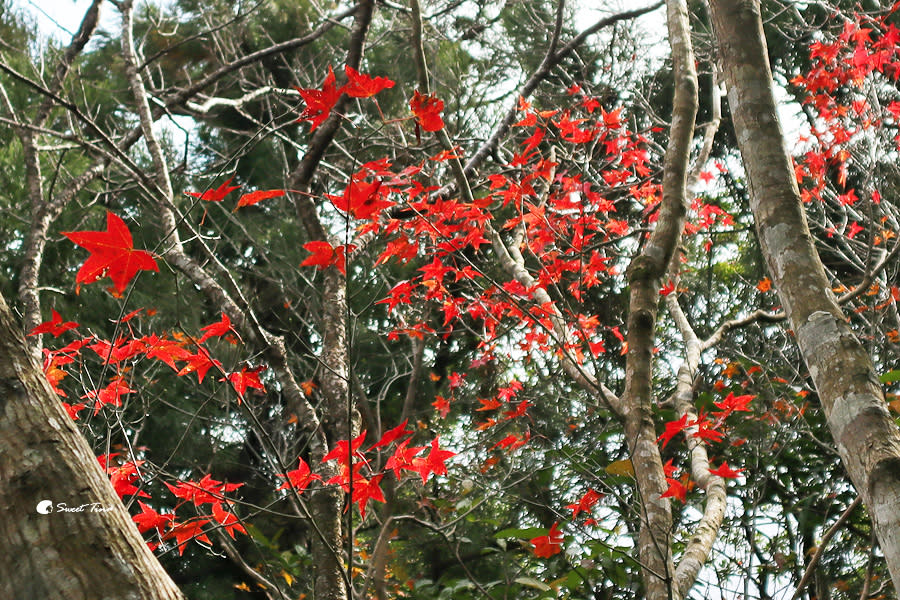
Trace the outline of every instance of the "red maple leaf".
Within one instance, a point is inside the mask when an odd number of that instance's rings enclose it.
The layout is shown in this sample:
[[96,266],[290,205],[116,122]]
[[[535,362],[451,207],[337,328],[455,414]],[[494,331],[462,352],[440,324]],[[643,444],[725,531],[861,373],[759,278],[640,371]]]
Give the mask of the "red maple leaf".
[[175,371],[179,370],[174,361],[187,361],[192,355],[189,351],[184,348],[176,341],[165,338],[160,338],[155,333],[143,339],[146,344],[146,357],[150,359],[155,359],[160,360],[166,364]]
[[347,76],[348,82],[344,87],[344,91],[351,97],[357,98],[370,97],[387,88],[392,88],[396,83],[387,77],[378,76],[374,78],[368,75],[359,73],[350,66],[345,66],[345,72]]
[[664,448],[673,437],[685,429],[688,425],[687,418],[688,420],[688,415],[684,414],[679,420],[666,423],[664,432],[658,437],[657,441],[663,441],[662,447]]
[[371,500],[382,502],[386,501],[380,486],[380,482],[384,474],[373,475],[369,480],[363,477],[354,478],[352,492],[351,502],[358,504],[361,517],[365,519],[365,512],[367,503]]
[[137,524],[140,533],[144,533],[152,529],[156,529],[159,534],[163,534],[165,528],[174,521],[175,515],[171,513],[159,513],[155,510],[142,502],[137,501],[142,510],[142,512],[132,516],[132,520]]
[[386,447],[398,439],[405,436],[413,433],[413,431],[406,429],[408,422],[408,418],[399,425],[385,432],[379,440],[369,448],[369,451],[382,447]]
[[281,189],[274,189],[270,190],[260,190],[242,195],[237,204],[235,210],[245,206],[250,206],[267,199],[281,197],[285,195],[285,190]]
[[326,196],[336,208],[360,220],[366,220],[377,216],[380,211],[395,204],[385,198],[381,180],[375,180],[371,182],[364,182],[356,181],[352,177],[341,196],[326,194]]
[[416,121],[421,128],[426,131],[437,131],[443,128],[444,124],[440,114],[444,107],[444,103],[434,95],[421,95],[417,89],[413,97],[410,101],[410,107],[416,118]]
[[278,474],[278,476],[287,479],[278,489],[295,489],[298,493],[303,493],[311,482],[321,480],[320,476],[312,473],[307,463],[300,456],[299,460],[298,468],[283,474]]
[[476,412],[481,411],[487,411],[497,409],[502,407],[502,403],[498,400],[493,398],[489,399],[479,399],[481,406],[480,408],[476,409]]
[[709,470],[710,474],[718,476],[724,478],[737,478],[744,469],[742,468],[737,469],[733,469],[727,465],[727,461],[723,461],[719,467],[715,469],[710,468]]
[[265,365],[248,370],[245,365],[240,372],[231,372],[219,381],[229,381],[232,385],[238,395],[238,403],[239,405],[246,392],[247,388],[253,388],[265,392],[265,388],[259,378],[259,372],[266,369]]
[[408,445],[411,439],[407,439],[397,445],[393,454],[385,463],[385,469],[393,469],[396,479],[400,479],[401,470],[414,470],[414,463],[416,455],[426,448],[425,446],[409,448]]
[[[86,403],[79,403],[74,405],[64,402],[62,402],[63,407],[66,411],[72,420],[79,420],[78,413],[86,407]],[[55,391],[59,394],[60,390],[53,385]]]
[[175,538],[179,549],[179,555],[183,555],[184,550],[188,541],[195,540],[211,545],[211,541],[203,531],[203,527],[211,522],[211,519],[203,518],[181,523],[173,527],[165,537],[168,538]]
[[531,539],[530,542],[534,547],[533,551],[536,557],[548,558],[562,551],[562,544],[564,537],[558,528],[558,523],[554,523],[548,533],[548,535],[540,536]]
[[132,495],[140,497],[151,497],[148,493],[139,489],[133,484],[138,478],[137,470],[143,461],[128,461],[117,467],[108,466],[106,461],[116,455],[114,454],[106,456],[104,461],[99,456],[98,458],[105,469],[110,478],[110,482],[120,499],[127,495]]
[[220,337],[232,330],[231,322],[228,316],[223,311],[221,321],[206,326],[201,328],[204,333],[197,343],[202,343],[212,337]]
[[436,411],[437,411],[441,418],[446,418],[450,411],[450,400],[440,395],[437,395],[435,400],[432,405]]
[[185,359],[188,364],[183,367],[176,375],[183,376],[195,371],[198,378],[198,384],[202,382],[210,368],[214,367],[218,370],[221,370],[222,366],[221,362],[212,358],[204,348],[200,348],[197,354],[190,355]]
[[85,398],[92,398],[96,399],[94,410],[94,415],[98,414],[100,409],[107,404],[111,404],[118,407],[122,406],[121,397],[122,395],[135,392],[135,390],[130,389],[124,380],[117,376],[112,382],[102,389],[98,390],[92,390],[80,397]]
[[41,323],[36,327],[27,335],[31,336],[45,333],[49,333],[56,337],[69,330],[78,327],[78,323],[74,322],[63,322],[61,315],[55,309],[51,309],[52,320]]
[[350,454],[352,451],[354,460],[361,464],[367,462],[365,458],[359,451],[365,439],[367,431],[363,430],[352,442],[345,440],[338,441],[335,447],[322,458],[322,462],[336,459],[340,465],[348,465],[350,461]]
[[715,406],[721,410],[713,413],[722,421],[726,418],[733,412],[750,412],[749,403],[756,396],[752,395],[745,395],[735,396],[730,392],[722,402],[714,402]]
[[491,450],[498,448],[505,449],[510,452],[524,446],[530,439],[530,431],[527,431],[521,438],[514,434],[509,434],[491,447]]
[[660,498],[671,497],[677,498],[679,500],[684,504],[686,501],[687,487],[679,480],[667,477],[666,480],[669,484],[669,488],[664,493],[660,495]]
[[77,284],[90,284],[105,275],[110,277],[118,294],[122,293],[139,270],[159,271],[158,267],[152,255],[146,251],[134,249],[130,231],[122,219],[111,212],[107,212],[107,231],[61,232],[75,244],[88,250],[91,254],[78,271],[76,278]]
[[231,186],[230,184],[234,177],[232,176],[217,188],[212,189],[208,189],[202,193],[198,192],[185,192],[185,194],[205,201],[214,202],[220,202],[231,192],[238,189],[241,186]]
[[698,430],[691,435],[694,437],[709,442],[718,442],[722,440],[724,436],[722,432],[716,429],[716,425],[704,418],[696,423]]
[[191,501],[198,507],[204,504],[212,504],[221,500],[224,498],[223,494],[239,488],[244,484],[232,484],[226,483],[213,479],[210,474],[206,474],[199,482],[189,481],[180,481],[176,487],[164,481],[164,483],[167,487],[176,497],[186,501]]
[[574,520],[578,515],[582,511],[590,513],[593,506],[605,495],[590,488],[577,503],[567,505],[566,508],[571,509],[572,511],[572,519]]
[[235,531],[246,534],[248,533],[234,513],[226,510],[222,507],[222,503],[215,501],[212,505],[212,516],[233,540],[235,538],[234,533]]
[[435,437],[431,444],[431,450],[427,456],[414,459],[411,470],[416,471],[422,478],[423,484],[427,482],[429,474],[442,475],[447,475],[447,469],[445,463],[448,459],[456,455],[454,452],[439,449],[439,438]]
[[334,247],[327,241],[314,240],[303,244],[303,248],[313,253],[303,261],[299,266],[315,266],[321,269],[325,269],[331,266],[335,266],[341,274],[346,274],[346,252],[348,248],[351,252],[355,247],[353,244]]
[[334,106],[344,91],[344,87],[337,88],[335,75],[331,66],[329,66],[328,74],[323,82],[321,89],[312,88],[308,89],[296,88],[306,103],[306,107],[297,120],[302,121],[307,120],[311,122],[311,132],[327,119]]

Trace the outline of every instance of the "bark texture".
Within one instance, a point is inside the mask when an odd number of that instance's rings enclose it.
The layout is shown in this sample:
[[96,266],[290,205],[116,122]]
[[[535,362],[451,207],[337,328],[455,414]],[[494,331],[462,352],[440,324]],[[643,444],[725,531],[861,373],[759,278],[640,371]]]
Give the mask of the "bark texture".
[[866,351],[851,330],[834,297],[810,233],[777,114],[758,0],[712,0],[710,4],[737,137],[750,186],[751,204],[762,251],[824,409],[833,438],[850,478],[866,504],[894,582],[900,581],[900,432],[887,411],[882,388]]
[[[13,599],[72,600],[182,599],[182,595],[147,547],[88,445],[64,410],[26,347],[21,331],[4,300],[0,296],[0,514],[0,597]],[[50,515],[36,512],[37,503],[45,500],[52,502]],[[81,512],[61,512],[58,506],[61,502],[69,508],[82,508]]]

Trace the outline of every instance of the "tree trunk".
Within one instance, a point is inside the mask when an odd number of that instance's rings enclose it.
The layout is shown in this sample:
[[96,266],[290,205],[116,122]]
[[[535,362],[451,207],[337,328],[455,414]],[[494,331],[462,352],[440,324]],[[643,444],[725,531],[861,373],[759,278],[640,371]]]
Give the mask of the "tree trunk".
[[[26,348],[21,332],[4,300],[0,296],[0,515],[0,597],[14,599],[69,600],[106,598],[127,599],[182,599],[182,595],[147,547],[88,445],[69,417]],[[35,508],[43,501],[49,501],[51,513],[42,515]],[[62,512],[59,507],[64,503],[68,509],[81,508],[80,512]]]
[[751,191],[751,204],[762,251],[824,409],[833,438],[852,481],[867,507],[894,582],[900,581],[900,432],[887,411],[882,388],[866,351],[851,330],[834,297],[810,233],[777,114],[758,0],[712,0],[710,4],[715,33],[718,39],[733,120]]
[[667,0],[667,23],[675,84],[670,135],[666,150],[663,179],[663,194],[656,226],[639,255],[629,265],[627,275],[630,288],[625,389],[621,397],[625,408],[624,428],[634,469],[640,504],[640,530],[638,538],[638,555],[641,563],[646,595],[649,600],[676,600],[680,598],[678,589],[673,583],[675,572],[672,547],[672,513],[669,499],[661,497],[668,488],[658,444],[652,412],[653,354],[661,281],[668,268],[681,237],[687,209],[686,194],[687,173],[698,103],[698,85],[685,0]]

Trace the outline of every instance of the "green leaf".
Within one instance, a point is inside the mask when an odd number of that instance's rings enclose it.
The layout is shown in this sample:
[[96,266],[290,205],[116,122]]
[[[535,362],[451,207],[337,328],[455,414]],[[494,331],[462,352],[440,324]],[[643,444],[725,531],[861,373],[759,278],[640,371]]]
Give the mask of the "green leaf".
[[495,539],[504,539],[508,538],[531,539],[543,535],[547,535],[548,531],[546,528],[530,527],[532,528],[511,528],[502,530],[493,535]]
[[900,381],[900,370],[893,370],[885,373],[880,376],[879,379],[882,384],[886,384],[895,382]]

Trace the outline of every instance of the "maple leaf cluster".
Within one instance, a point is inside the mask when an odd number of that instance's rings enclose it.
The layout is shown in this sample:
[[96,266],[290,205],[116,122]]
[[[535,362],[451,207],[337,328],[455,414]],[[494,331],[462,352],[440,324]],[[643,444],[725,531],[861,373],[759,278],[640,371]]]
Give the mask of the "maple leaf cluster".
[[[160,513],[148,504],[138,501],[140,512],[131,516],[141,534],[152,533],[154,541],[147,541],[151,550],[156,550],[162,541],[174,539],[181,556],[188,542],[194,540],[211,545],[205,526],[212,524],[221,528],[234,539],[235,532],[246,534],[246,530],[234,512],[228,509],[231,503],[224,495],[240,488],[244,484],[233,484],[217,481],[207,474],[199,481],[180,481],[175,485],[163,482],[179,502],[172,511]],[[152,498],[143,487],[143,482],[149,481],[150,475],[142,469],[144,462],[139,460],[120,461],[118,452],[97,456],[98,461],[109,477],[112,485],[120,499],[130,496],[142,498]],[[197,509],[209,504],[211,514],[190,517],[180,522],[176,514],[179,507],[189,502]],[[135,485],[140,479],[141,487]]]
[[[211,368],[223,374],[219,380],[228,382],[237,394],[238,404],[244,399],[248,388],[266,392],[260,376],[265,366],[250,367],[243,365],[240,370],[228,372],[203,344],[212,338],[227,336],[234,332],[230,319],[223,313],[220,321],[201,327],[203,334],[196,342],[182,336],[173,337],[155,334],[136,337],[122,337],[112,342],[91,336],[78,339],[57,350],[43,348],[43,371],[48,382],[59,397],[68,397],[60,385],[67,375],[66,366],[82,359],[81,353],[84,348],[91,350],[104,364],[116,367],[117,371],[104,386],[86,391],[80,398],[92,401],[95,415],[106,405],[121,407],[123,397],[136,391],[130,388],[125,376],[131,366],[142,359],[157,360],[165,364],[180,377],[195,373],[200,384]],[[53,310],[53,318],[33,329],[32,334],[57,332],[61,335],[78,327],[74,322],[63,322],[60,314]],[[77,420],[79,412],[87,407],[87,403],[70,404],[62,402],[72,420]],[[125,324],[144,309],[139,309],[120,319],[120,323]]]
[[391,88],[396,84],[387,77],[373,77],[358,72],[348,65],[344,67],[347,80],[345,85],[338,87],[333,69],[330,65],[328,72],[320,88],[296,88],[306,104],[304,111],[300,114],[298,121],[310,121],[311,125],[310,131],[313,131],[327,119],[338,100],[344,94],[354,98],[364,98],[373,96],[385,89]]
[[[364,431],[353,439],[338,441],[333,449],[322,458],[323,463],[336,462],[338,474],[324,481],[322,476],[312,472],[310,466],[300,456],[297,468],[279,475],[284,481],[278,489],[289,489],[299,494],[304,492],[314,482],[322,482],[326,485],[337,485],[350,495],[350,504],[357,504],[361,517],[365,518],[367,506],[370,501],[385,502],[381,481],[388,470],[392,471],[397,481],[401,480],[404,470],[420,476],[423,486],[432,475],[447,475],[446,461],[457,454],[439,447],[439,437],[435,437],[428,446],[408,447],[413,431],[407,429],[408,419],[386,432],[365,453],[360,450],[368,433]],[[394,449],[386,461],[383,472],[372,472],[371,463],[365,454],[394,445]]]

